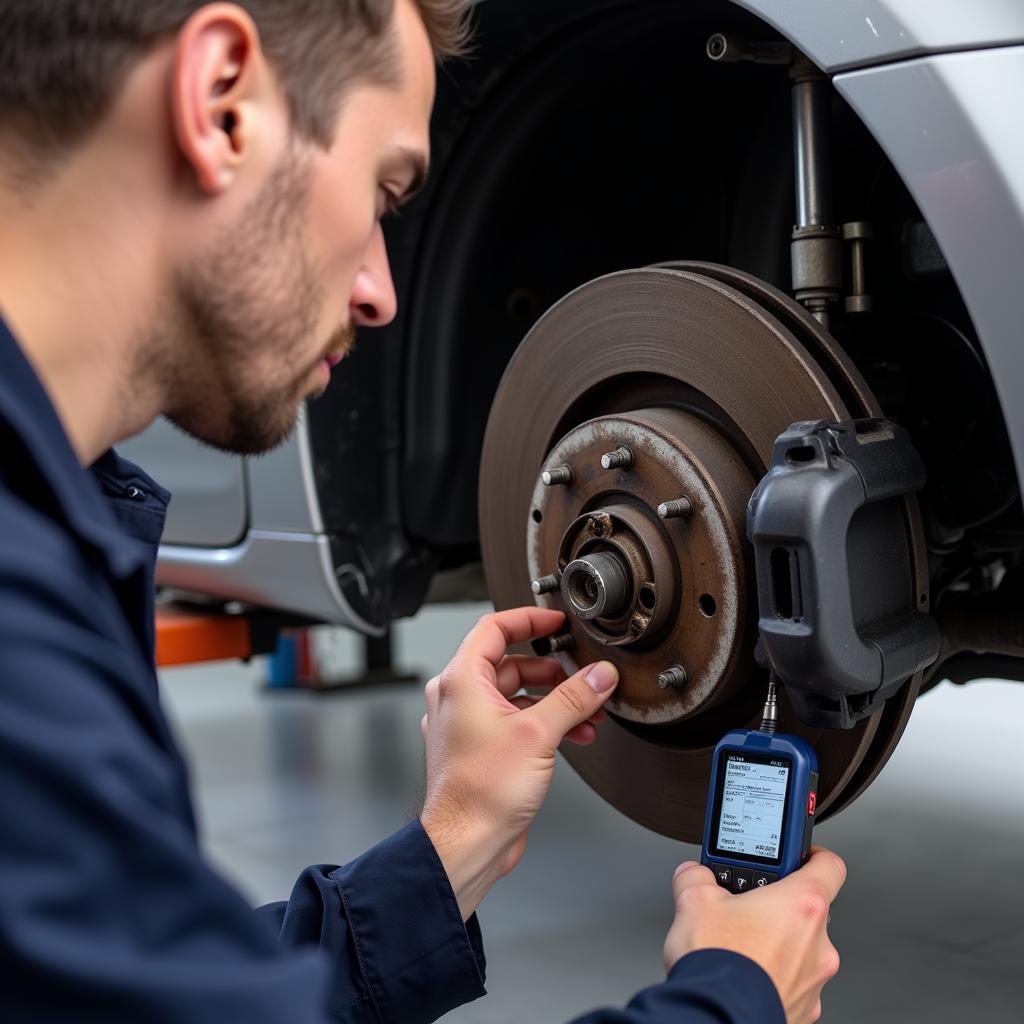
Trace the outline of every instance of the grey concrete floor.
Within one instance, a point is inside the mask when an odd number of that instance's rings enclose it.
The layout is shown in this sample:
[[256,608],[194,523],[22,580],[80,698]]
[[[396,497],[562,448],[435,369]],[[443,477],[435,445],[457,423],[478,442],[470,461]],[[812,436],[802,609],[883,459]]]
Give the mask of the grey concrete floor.
[[[839,977],[826,988],[823,1019],[831,1024],[920,1021],[935,1024],[1024,1021],[1024,743],[1024,684],[984,682],[962,690],[945,685],[920,700],[903,741],[879,780],[851,809],[817,829],[817,839],[843,854],[850,878],[832,913],[832,934],[844,961]],[[164,673],[165,702],[192,763],[196,797],[209,856],[254,904],[286,897],[296,875],[309,863],[345,862],[401,826],[416,812],[422,791],[421,686],[359,689],[329,697],[261,693],[262,664],[218,665]],[[637,827],[606,805],[562,761],[520,867],[491,893],[480,911],[489,963],[487,998],[449,1013],[450,1024],[566,1021],[593,1006],[618,1005],[661,976],[660,946],[671,917],[669,881],[673,868],[695,850]],[[399,663],[431,673],[441,668],[481,608],[429,609],[397,631]],[[355,637],[337,631],[320,639],[327,661],[338,671],[355,665]]]

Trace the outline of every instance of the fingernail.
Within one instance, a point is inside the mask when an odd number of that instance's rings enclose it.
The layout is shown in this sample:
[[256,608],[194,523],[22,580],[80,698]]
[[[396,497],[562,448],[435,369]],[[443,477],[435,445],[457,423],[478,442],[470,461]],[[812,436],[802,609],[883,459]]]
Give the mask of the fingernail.
[[614,687],[618,681],[618,672],[615,666],[607,661],[601,661],[590,667],[584,677],[589,686],[597,693],[605,693]]
[[697,862],[693,861],[687,861],[679,865],[674,872],[673,877],[674,878],[684,871],[690,868],[697,866]]

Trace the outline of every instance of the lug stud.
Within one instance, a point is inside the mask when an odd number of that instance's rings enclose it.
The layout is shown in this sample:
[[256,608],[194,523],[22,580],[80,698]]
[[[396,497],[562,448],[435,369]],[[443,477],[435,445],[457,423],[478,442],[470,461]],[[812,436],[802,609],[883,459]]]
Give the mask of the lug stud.
[[542,577],[532,582],[531,589],[535,595],[542,595],[554,592],[560,588],[560,576],[557,574],[550,574]]
[[675,665],[659,674],[658,679],[658,686],[663,689],[679,689],[685,686],[688,677],[685,668],[679,665]]
[[687,498],[683,497],[676,499],[664,502],[658,505],[657,512],[662,519],[683,518],[689,517],[693,510],[692,502]]
[[531,646],[536,654],[541,656],[570,651],[575,647],[575,639],[570,633],[564,633],[538,639],[531,642]]
[[602,456],[601,463],[605,470],[618,469],[628,469],[632,467],[634,460],[633,452],[628,448],[624,446],[620,446],[619,448]]
[[542,482],[545,486],[566,485],[570,483],[572,479],[572,469],[567,465],[561,465],[548,470],[543,471],[541,475]]

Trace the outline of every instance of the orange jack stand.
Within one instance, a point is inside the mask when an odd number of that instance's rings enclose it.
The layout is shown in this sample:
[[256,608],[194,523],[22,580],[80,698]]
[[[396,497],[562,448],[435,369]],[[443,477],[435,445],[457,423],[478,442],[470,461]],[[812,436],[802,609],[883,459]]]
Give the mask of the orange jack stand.
[[156,617],[156,664],[161,668],[230,659],[248,659],[254,654],[251,621],[243,616],[207,615],[170,606],[159,608]]
[[362,673],[350,678],[327,680],[320,678],[306,631],[316,623],[307,619],[258,609],[242,614],[232,615],[173,604],[158,605],[156,617],[156,665],[160,669],[223,660],[247,660],[258,655],[281,654],[282,631],[296,630],[295,637],[301,641],[291,663],[285,653],[285,672],[294,672],[294,677],[282,682],[275,680],[272,658],[269,690],[300,690],[320,694],[340,692],[362,684],[418,682],[419,676],[396,671],[392,663],[391,635],[363,638],[364,664]]

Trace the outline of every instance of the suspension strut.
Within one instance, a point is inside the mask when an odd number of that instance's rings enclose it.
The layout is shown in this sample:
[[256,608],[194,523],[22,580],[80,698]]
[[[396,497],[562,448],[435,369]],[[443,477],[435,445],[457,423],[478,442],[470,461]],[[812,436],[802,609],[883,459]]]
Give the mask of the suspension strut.
[[860,221],[839,225],[834,205],[831,153],[831,85],[829,77],[790,44],[783,42],[759,42],[717,32],[707,41],[706,52],[710,60],[720,63],[747,62],[788,67],[792,86],[795,204],[795,224],[791,237],[791,274],[793,295],[826,329],[830,327],[831,309],[843,295],[843,242],[849,242],[852,286],[843,306],[847,314],[870,313],[873,303],[865,285],[866,244],[872,237],[872,224]]
[[793,82],[794,164],[796,196],[796,220],[791,243],[792,283],[794,295],[824,327],[829,327],[830,308],[842,295],[842,229],[835,223],[830,144],[829,79],[803,56],[797,56],[790,68],[790,76]]

